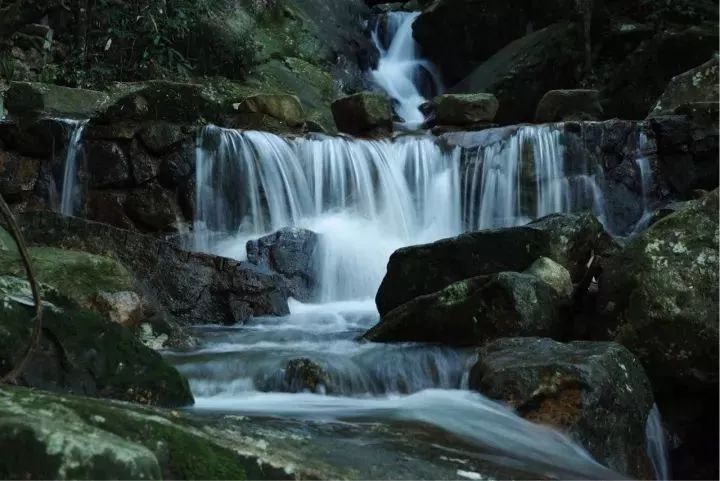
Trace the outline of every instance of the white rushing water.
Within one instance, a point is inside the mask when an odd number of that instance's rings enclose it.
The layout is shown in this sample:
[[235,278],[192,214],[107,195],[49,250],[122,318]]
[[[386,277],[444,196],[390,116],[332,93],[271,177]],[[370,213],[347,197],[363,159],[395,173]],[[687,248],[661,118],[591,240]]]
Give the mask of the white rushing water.
[[646,228],[652,219],[653,213],[651,203],[651,192],[653,188],[654,179],[650,160],[645,153],[649,146],[648,136],[643,132],[639,132],[637,155],[635,162],[639,171],[641,182],[643,209],[643,213],[641,218],[637,223],[633,231],[633,234],[639,233]]
[[646,450],[654,471],[657,480],[664,481],[671,479],[668,449],[666,435],[662,423],[661,415],[657,405],[653,405],[646,424]]
[[69,126],[68,142],[63,171],[63,181],[60,193],[60,204],[59,209],[60,213],[66,216],[73,216],[75,209],[75,204],[78,198],[77,185],[77,173],[78,167],[77,163],[81,153],[81,143],[84,130],[87,121],[83,121],[70,119],[63,119],[61,120]]
[[419,128],[425,119],[420,109],[421,105],[427,101],[426,95],[442,93],[443,87],[439,72],[430,62],[421,58],[420,49],[412,34],[412,25],[420,12],[389,12],[378,21],[372,34],[372,41],[380,56],[378,62],[377,68],[370,73],[372,81],[394,101],[396,114],[403,120],[401,126],[408,128]]

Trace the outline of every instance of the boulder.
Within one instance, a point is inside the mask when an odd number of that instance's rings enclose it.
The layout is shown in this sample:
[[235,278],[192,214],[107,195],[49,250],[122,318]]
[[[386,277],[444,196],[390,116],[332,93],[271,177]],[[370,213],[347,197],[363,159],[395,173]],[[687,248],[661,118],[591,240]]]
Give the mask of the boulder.
[[108,95],[102,92],[64,87],[50,84],[27,82],[11,82],[10,89],[5,93],[6,107],[11,115],[16,116],[66,116],[78,118],[85,118],[93,116],[103,108],[108,100]]
[[247,243],[247,256],[250,263],[266,268],[277,273],[284,279],[289,295],[301,301],[307,302],[313,300],[314,291],[317,285],[315,270],[314,257],[319,237],[313,232],[305,229],[293,228],[285,228],[275,233]]
[[299,99],[295,95],[283,94],[256,94],[246,98],[234,106],[238,112],[261,114],[268,115],[290,126],[297,126],[303,123],[305,119],[305,114]]
[[125,203],[125,211],[134,224],[140,228],[154,232],[176,232],[181,226],[182,214],[173,193],[165,189],[158,184],[153,183],[130,192]]
[[600,101],[600,95],[598,90],[572,89],[574,90],[551,90],[544,95],[538,104],[535,115],[535,123],[547,123],[569,121],[577,121],[600,120],[603,116],[603,111]]
[[90,188],[129,187],[132,181],[130,171],[130,164],[127,153],[123,145],[113,141],[94,140],[85,142],[85,151]]
[[554,289],[534,275],[510,272],[501,273],[458,281],[437,292],[417,297],[383,315],[379,323],[364,335],[364,339],[373,342],[423,342],[444,344],[454,346],[477,346],[500,337],[527,335],[536,336],[561,337],[565,329],[558,296]]
[[92,302],[93,310],[107,316],[111,321],[127,327],[132,327],[137,325],[143,320],[144,316],[142,301],[140,297],[137,293],[130,291],[123,291],[111,293],[104,291],[100,291],[95,296]]
[[522,272],[529,267],[540,257],[547,257],[559,263],[569,271],[573,280],[578,281],[585,274],[585,265],[594,252],[598,253],[606,251],[612,243],[599,221],[590,213],[558,214],[546,217],[526,226],[470,233],[429,244],[398,249],[390,258],[387,271],[376,296],[376,303],[381,316],[416,297],[438,291],[458,280],[506,271]]
[[309,359],[305,358],[301,358],[291,360],[286,364],[284,378],[285,384],[289,392],[303,392],[307,391],[315,393],[324,393],[329,380],[328,374],[320,365]]
[[508,403],[522,416],[529,420],[562,430],[585,447],[597,461],[619,472],[642,479],[654,479],[645,450],[645,427],[653,402],[651,386],[640,363],[628,350],[618,344],[606,342],[574,342],[565,344],[548,339],[534,338],[510,338],[497,340],[483,347],[470,374],[470,387],[494,399]]
[[606,318],[604,335],[628,347],[639,357],[658,391],[684,389],[716,389],[718,380],[718,193],[717,189],[702,199],[688,202],[676,212],[663,218],[629,243],[620,253],[609,260],[600,279],[600,299]]
[[17,201],[27,198],[32,192],[39,175],[40,163],[37,159],[25,157],[15,152],[4,151],[0,145],[0,194],[10,201]]
[[341,98],[333,102],[331,106],[334,119],[338,129],[342,132],[360,136],[372,136],[386,134],[392,131],[392,125],[393,113],[390,101],[387,97],[381,94],[369,92],[363,92]]
[[91,190],[87,192],[85,217],[90,220],[107,224],[124,229],[135,229],[134,224],[125,211],[125,203],[127,199],[127,191],[123,190]]
[[483,93],[475,93],[473,94],[446,94],[435,97],[432,102],[436,117],[436,123],[440,125],[466,125],[493,121],[499,107],[498,102],[494,95]]
[[668,115],[677,114],[676,110],[686,104],[698,102],[718,102],[719,93],[718,84],[719,80],[718,71],[719,67],[717,55],[701,65],[673,78],[650,112],[649,116]]
[[540,257],[527,269],[523,272],[533,275],[550,286],[561,299],[568,299],[572,296],[573,290],[573,284],[570,274],[566,268],[551,259],[544,257]]
[[180,125],[167,122],[152,122],[140,128],[138,135],[144,146],[152,153],[156,155],[161,155],[169,151],[183,140],[187,136]]
[[173,319],[183,325],[210,323],[232,324],[247,321],[251,316],[268,315],[284,315],[289,312],[285,290],[281,280],[252,264],[200,253],[193,253],[157,238],[74,217],[64,217],[52,212],[21,213],[17,218],[27,242],[32,245],[53,246],[104,255],[111,254],[124,265],[141,288],[143,297],[153,299],[157,306]]
[[558,23],[539,30],[510,43],[478,66],[466,77],[449,90],[453,93],[487,92],[495,95],[499,102],[499,107],[495,121],[500,124],[515,124],[533,121],[536,107],[544,94],[550,90],[574,88],[577,83],[577,65],[582,62],[582,43],[577,40],[578,33],[575,27],[566,23]]
[[[191,404],[193,400],[187,381],[157,353],[142,345],[131,331],[81,307],[73,301],[46,286],[42,293],[43,303],[43,330],[39,348],[33,351],[18,380],[23,385],[60,392],[81,394],[170,407]],[[22,279],[4,275],[0,280],[0,295],[2,302],[0,313],[0,375],[4,375],[17,364],[24,354],[24,347],[30,342],[33,326],[34,308],[29,284]]]

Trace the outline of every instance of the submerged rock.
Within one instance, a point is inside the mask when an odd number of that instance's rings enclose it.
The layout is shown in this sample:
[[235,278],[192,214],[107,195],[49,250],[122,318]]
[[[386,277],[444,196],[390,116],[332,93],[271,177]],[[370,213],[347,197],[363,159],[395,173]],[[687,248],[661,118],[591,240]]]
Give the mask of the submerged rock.
[[362,136],[376,136],[389,134],[392,130],[393,111],[390,101],[387,97],[381,94],[369,92],[362,92],[336,100],[331,106],[335,122],[340,131],[348,134]]
[[505,271],[523,271],[540,257],[548,257],[566,268],[575,282],[585,273],[585,265],[592,255],[609,249],[613,243],[597,219],[590,213],[574,214],[557,214],[546,217],[526,226],[470,233],[429,244],[398,249],[390,258],[387,272],[377,293],[376,303],[382,317],[396,307],[416,297],[437,291],[459,280]]
[[364,335],[364,339],[375,342],[419,342],[438,343],[459,346],[481,345],[487,341],[502,337],[526,335],[537,336],[560,337],[565,329],[558,296],[552,287],[534,275],[511,272],[503,272],[498,274],[467,279],[452,284],[436,293],[420,296],[392,310],[383,316],[378,324]]
[[318,241],[317,234],[309,230],[297,228],[285,228],[275,233],[247,243],[247,254],[249,262],[268,269],[279,274],[284,280],[290,296],[302,301],[311,301],[317,284],[314,259]]
[[582,444],[598,461],[619,472],[645,479],[652,478],[653,474],[645,450],[645,427],[653,402],[651,386],[639,362],[628,350],[615,343],[575,342],[564,344],[549,339],[527,338],[499,339],[482,348],[470,375],[470,387],[492,398],[509,403],[521,415],[531,421],[560,429]]
[[[142,345],[131,331],[92,312],[86,310],[47,286],[43,291],[43,330],[40,345],[32,354],[18,380],[23,385],[59,392],[111,398],[159,406],[184,406],[194,401],[186,380],[157,353]],[[33,327],[34,305],[28,283],[15,277],[0,277],[0,295],[2,303],[0,310],[0,375],[6,374],[17,364],[24,354],[26,345],[30,342]]]
[[318,364],[307,358],[301,358],[299,359],[294,359],[288,362],[285,369],[284,380],[286,386],[290,392],[302,392],[304,391],[325,393],[329,380],[327,372]]
[[574,89],[575,90],[551,90],[544,95],[538,104],[535,116],[535,122],[540,123],[547,123],[567,121],[581,121],[600,120],[603,116],[603,111],[600,101],[600,95],[598,90],[594,90]]

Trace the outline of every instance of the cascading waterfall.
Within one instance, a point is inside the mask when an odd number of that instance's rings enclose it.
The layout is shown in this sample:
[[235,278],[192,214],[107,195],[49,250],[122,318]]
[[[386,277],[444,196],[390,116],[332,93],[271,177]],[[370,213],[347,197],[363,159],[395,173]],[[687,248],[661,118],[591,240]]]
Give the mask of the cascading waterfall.
[[77,165],[78,159],[81,154],[81,145],[82,137],[87,121],[83,121],[68,119],[61,120],[69,126],[69,137],[63,172],[63,180],[60,198],[59,212],[66,216],[71,216],[74,214],[75,204],[77,197]]
[[646,450],[649,458],[652,464],[656,479],[660,481],[665,481],[670,479],[670,471],[667,441],[662,422],[661,414],[657,405],[653,405],[647,420],[646,427]]
[[[198,409],[299,418],[369,422],[386,421],[418,422],[436,425],[490,452],[494,463],[525,467],[540,476],[612,478],[617,475],[596,463],[584,450],[553,431],[535,426],[478,394],[467,391],[469,369],[476,356],[472,350],[404,344],[359,343],[354,340],[379,320],[373,299],[391,253],[402,246],[432,241],[471,229],[516,225],[549,213],[591,208],[602,211],[602,196],[592,165],[565,165],[560,129],[552,126],[522,127],[473,151],[450,146],[432,136],[406,135],[390,140],[362,140],[321,135],[286,138],[263,132],[230,130],[210,126],[200,132],[197,147],[196,176],[196,215],[193,242],[195,248],[243,260],[246,241],[287,226],[308,228],[320,234],[316,258],[319,287],[314,305],[290,301],[290,316],[258,318],[243,326],[198,328],[201,345],[195,352],[167,354],[190,380]],[[291,394],[293,383],[286,375],[289,361],[308,358],[326,372],[315,392]]]
[[652,218],[653,214],[651,207],[651,193],[653,186],[653,175],[650,160],[645,154],[649,144],[648,137],[644,132],[640,132],[639,136],[637,154],[635,161],[640,174],[643,206],[643,214],[633,230],[633,235],[646,229]]
[[419,52],[420,48],[413,38],[412,25],[420,12],[390,12],[384,16],[384,22],[378,21],[372,34],[372,41],[380,56],[377,67],[370,74],[372,81],[394,101],[396,114],[404,121],[401,125],[407,128],[419,128],[425,120],[420,108],[427,100],[426,96],[441,93],[443,88],[439,73],[431,63],[421,58]]

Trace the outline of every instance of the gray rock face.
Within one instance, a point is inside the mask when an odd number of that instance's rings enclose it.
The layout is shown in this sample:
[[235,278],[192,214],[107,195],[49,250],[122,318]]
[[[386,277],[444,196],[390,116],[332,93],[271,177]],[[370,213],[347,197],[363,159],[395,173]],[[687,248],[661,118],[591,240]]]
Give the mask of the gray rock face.
[[489,397],[509,403],[524,417],[534,422],[549,425],[564,431],[585,446],[598,461],[620,472],[643,479],[653,476],[645,451],[645,424],[654,401],[651,386],[640,363],[628,350],[615,343],[575,342],[564,344],[549,339],[531,338],[501,339],[487,345],[480,350],[477,364],[471,369],[470,386]]
[[383,95],[370,92],[362,92],[336,100],[331,107],[334,119],[338,129],[342,132],[360,136],[372,136],[385,135],[391,132],[393,115],[392,106],[389,99]]
[[539,257],[547,257],[567,268],[573,279],[578,280],[584,273],[584,266],[594,252],[600,252],[608,248],[609,237],[595,217],[590,214],[558,214],[541,219],[527,226],[470,233],[429,244],[404,248],[397,251],[390,258],[387,272],[376,295],[376,302],[381,316],[416,297],[438,291],[456,281],[489,274],[507,271],[524,271]]
[[314,257],[318,241],[317,235],[313,232],[305,229],[293,228],[285,228],[277,232],[254,241],[249,241],[247,245],[248,262],[270,270],[278,274],[285,282],[289,295],[301,301],[309,301],[313,300],[314,291],[317,285]]
[[97,113],[108,102],[108,95],[103,92],[65,87],[49,84],[29,82],[12,82],[10,88],[5,95],[6,99],[6,107],[11,115],[17,116],[32,115],[67,116],[79,118],[89,117]]
[[418,297],[392,310],[383,316],[379,323],[364,335],[364,339],[375,342],[423,342],[462,346],[481,345],[485,342],[501,337],[527,335],[560,337],[565,327],[559,310],[560,304],[559,298],[552,287],[534,275],[511,272],[503,272],[498,274],[467,279],[452,284],[438,292]]
[[35,212],[19,216],[18,220],[29,243],[55,246],[104,254],[110,253],[117,257],[134,276],[142,289],[144,296],[154,300],[181,324],[216,323],[232,324],[245,321],[254,315],[283,315],[288,313],[285,290],[275,276],[251,264],[213,256],[185,251],[171,244],[152,237],[77,218],[65,218],[52,212]]
[[672,115],[677,113],[677,109],[689,103],[702,102],[718,102],[719,91],[718,86],[718,59],[715,55],[711,60],[701,65],[673,78],[664,92],[650,112],[649,117],[661,115]]
[[544,95],[538,104],[535,116],[535,122],[540,123],[548,123],[566,121],[577,121],[600,120],[603,116],[603,109],[600,103],[600,95],[598,90],[572,89],[573,90],[551,90]]

